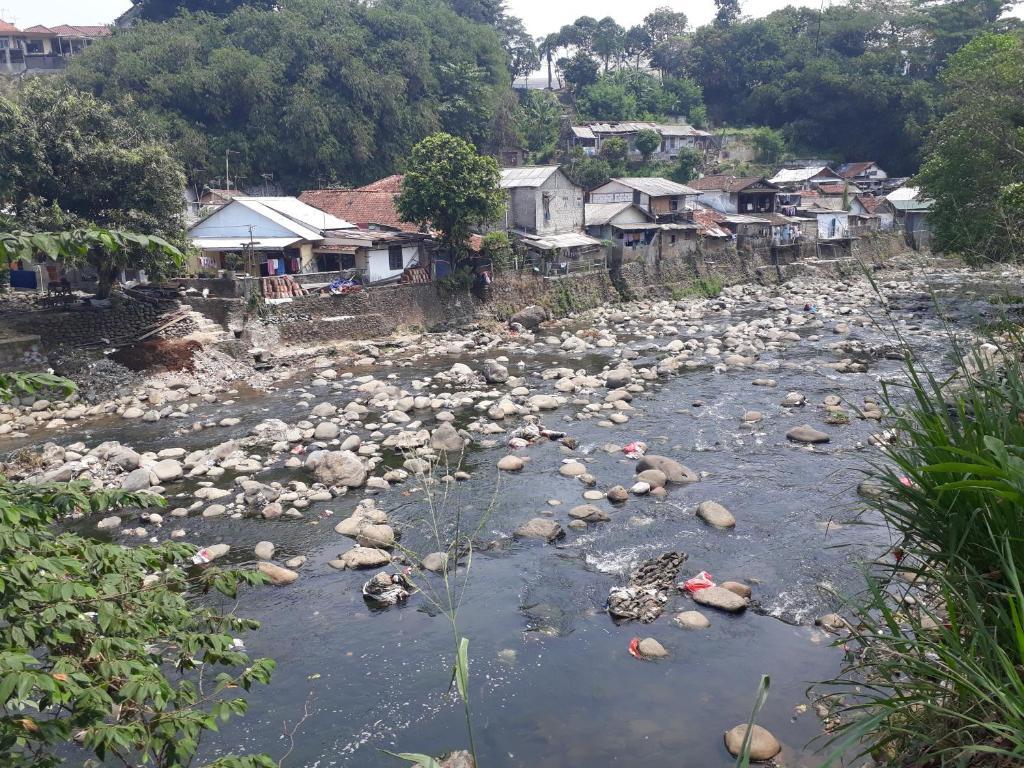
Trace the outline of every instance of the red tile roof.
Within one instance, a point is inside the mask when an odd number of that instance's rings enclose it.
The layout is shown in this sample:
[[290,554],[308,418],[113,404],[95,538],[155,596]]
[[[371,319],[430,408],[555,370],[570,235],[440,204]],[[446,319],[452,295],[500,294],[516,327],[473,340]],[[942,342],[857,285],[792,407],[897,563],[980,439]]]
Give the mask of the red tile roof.
[[390,176],[386,177],[360,188],[361,191],[374,192],[389,192],[397,194],[401,191],[401,187],[404,176],[400,174]]
[[712,209],[700,207],[702,208],[695,208],[692,212],[694,223],[698,225],[698,231],[701,236],[724,237],[731,233],[720,225],[726,221],[726,216]]
[[68,37],[105,37],[111,35],[111,29],[106,26],[94,26],[72,25],[65,24],[51,28],[53,32],[61,36]]
[[853,192],[857,191],[855,187],[849,186],[845,184],[834,183],[832,184],[821,184],[817,185],[818,190],[823,194],[830,195],[841,195],[847,192]]
[[0,19],[0,33],[10,33],[19,31],[15,25]]
[[863,173],[876,164],[875,161],[868,161],[864,162],[858,162],[848,163],[840,166],[839,173],[843,178],[851,179]]
[[48,35],[52,35],[56,34],[53,30],[49,28],[42,25],[36,25],[22,31],[26,33]]
[[408,232],[416,232],[420,229],[413,223],[402,221],[396,209],[395,200],[401,185],[402,176],[391,176],[361,188],[347,190],[341,189],[309,190],[302,193],[298,198],[303,202],[364,228],[376,225]]
[[869,214],[875,214],[882,205],[884,201],[884,198],[879,198],[872,195],[862,195],[864,194],[856,196],[856,199],[864,208]]

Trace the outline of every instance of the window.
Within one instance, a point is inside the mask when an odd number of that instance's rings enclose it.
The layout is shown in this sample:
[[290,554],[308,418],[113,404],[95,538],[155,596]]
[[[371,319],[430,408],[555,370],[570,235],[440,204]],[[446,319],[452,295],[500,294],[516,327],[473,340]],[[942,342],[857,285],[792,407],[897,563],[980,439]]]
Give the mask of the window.
[[0,50],[5,50],[11,47],[11,40],[8,38],[0,38]]
[[388,252],[389,270],[393,271],[402,270],[404,267],[403,256],[403,250],[401,245],[392,245],[388,247]]
[[675,244],[676,244],[677,237],[674,233],[670,237],[670,244],[674,245]]
[[641,192],[635,189],[632,194],[632,202],[635,204],[640,205],[641,201]]
[[671,197],[670,200],[670,210],[674,212],[678,210],[679,206],[679,201],[678,197]]
[[37,40],[26,40],[26,53],[31,54],[44,54],[44,45],[43,40],[39,39]]

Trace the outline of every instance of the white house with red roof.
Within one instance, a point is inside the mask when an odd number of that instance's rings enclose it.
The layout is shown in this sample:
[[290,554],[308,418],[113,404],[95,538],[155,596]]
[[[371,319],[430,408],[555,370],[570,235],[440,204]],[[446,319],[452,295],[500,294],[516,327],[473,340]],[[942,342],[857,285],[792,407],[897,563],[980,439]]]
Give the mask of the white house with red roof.
[[36,25],[22,30],[14,24],[0,19],[0,75],[18,75],[51,72],[63,69],[70,58],[80,53],[95,41],[111,34],[110,26],[59,25],[54,27]]

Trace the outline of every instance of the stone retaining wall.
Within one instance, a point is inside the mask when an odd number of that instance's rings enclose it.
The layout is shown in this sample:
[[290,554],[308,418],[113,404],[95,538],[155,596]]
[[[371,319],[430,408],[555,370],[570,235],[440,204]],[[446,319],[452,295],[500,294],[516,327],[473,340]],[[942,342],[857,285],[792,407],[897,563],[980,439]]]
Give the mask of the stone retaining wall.
[[[62,345],[79,346],[89,345],[103,341],[133,339],[153,327],[161,316],[180,307],[177,300],[152,304],[146,302],[115,299],[112,307],[103,309],[99,308],[76,307],[68,310],[30,311],[16,318],[8,319],[7,326],[19,332],[39,335],[44,346],[49,347]],[[156,338],[178,337],[191,332],[196,327],[188,319],[158,334]]]

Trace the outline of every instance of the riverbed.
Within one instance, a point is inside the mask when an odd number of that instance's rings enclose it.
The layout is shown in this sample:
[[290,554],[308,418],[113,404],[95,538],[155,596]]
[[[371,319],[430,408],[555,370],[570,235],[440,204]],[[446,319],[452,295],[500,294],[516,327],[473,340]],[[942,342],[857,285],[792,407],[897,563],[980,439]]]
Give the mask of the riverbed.
[[[191,432],[184,423],[129,421],[113,414],[59,434],[36,435],[0,446],[3,451],[51,440],[57,443],[119,441],[141,452],[175,447],[193,451],[246,436],[268,418],[292,424],[309,418],[310,404],[351,402],[355,383],[370,375],[413,393],[459,390],[431,377],[461,362],[476,372],[495,357],[533,393],[557,393],[540,372],[562,366],[593,376],[622,366],[655,369],[673,340],[696,341],[690,364],[641,382],[621,425],[606,420],[611,409],[587,412],[584,403],[604,403],[606,388],[563,393],[565,404],[537,414],[548,428],[566,432],[575,448],[553,439],[510,452],[505,435],[474,433],[459,466],[471,479],[431,486],[448,531],[457,514],[466,528],[479,527],[470,567],[460,566],[452,581],[465,587],[458,615],[459,632],[469,639],[471,719],[482,766],[732,766],[721,733],[748,719],[761,674],[771,676],[771,693],[758,721],[783,743],[778,762],[790,768],[821,764],[814,740],[823,731],[806,688],[837,673],[843,656],[814,618],[842,607],[835,594],[856,592],[861,564],[885,555],[890,540],[865,510],[856,488],[880,453],[870,440],[886,423],[858,417],[879,395],[881,381],[899,381],[905,348],[939,371],[949,367],[949,328],[960,336],[1021,306],[1012,298],[990,303],[1005,287],[997,278],[934,270],[878,277],[879,294],[863,281],[810,280],[776,289],[727,290],[723,298],[628,305],[543,326],[529,343],[521,335],[456,353],[429,339],[382,353],[374,365],[330,364],[338,378],[323,379],[321,364],[263,393],[244,389],[193,410],[188,419],[239,418],[232,426]],[[164,541],[173,527],[194,544],[230,543],[229,563],[250,568],[258,541],[275,543],[274,562],[305,555],[297,582],[245,590],[236,610],[263,622],[260,630],[242,638],[251,654],[277,659],[274,682],[249,694],[250,712],[206,739],[203,756],[262,751],[293,766],[382,766],[399,764],[381,750],[439,754],[468,746],[462,704],[447,694],[453,654],[451,627],[422,593],[388,609],[373,608],[362,599],[361,586],[375,571],[336,570],[327,564],[352,545],[333,529],[367,494],[356,489],[302,509],[301,517],[266,519],[190,516],[147,527],[146,535]],[[696,606],[682,591],[676,591],[654,624],[614,623],[605,609],[608,593],[644,560],[672,550],[687,554],[679,579],[701,572],[752,586],[752,605],[739,615],[701,609],[711,622],[707,629],[682,630],[671,617]],[[700,482],[669,486],[664,496],[631,494],[623,505],[594,500],[612,519],[571,529],[567,513],[590,487],[557,471],[566,458],[582,462],[600,490],[634,484],[634,464],[620,447],[637,440],[701,474]],[[373,495],[411,552],[432,552],[422,478],[411,477]],[[707,353],[732,327],[766,318],[792,337],[768,344],[744,363],[723,364],[730,350]],[[513,536],[515,528],[538,515],[556,520],[567,533],[553,543]],[[286,454],[266,457],[256,480],[313,482],[309,470],[285,466]],[[736,516],[735,529],[712,529],[693,514],[702,501],[718,501]],[[567,350],[543,341],[593,330],[607,331],[614,343]],[[669,651],[666,659],[640,661],[627,650],[633,637],[654,637]],[[198,483],[189,477],[166,486],[169,507],[188,506]],[[829,434],[829,442],[811,446],[786,439],[787,431],[804,423]],[[477,404],[451,410],[460,429],[486,420]],[[511,452],[529,460],[519,473],[500,472],[495,463]],[[825,400],[838,396],[850,423],[829,423]],[[678,322],[652,322],[682,307],[693,314]],[[437,408],[409,414],[433,429]],[[403,463],[395,451],[384,451],[381,469]],[[791,391],[803,395],[804,405],[782,406]],[[436,587],[439,576],[417,572],[416,579]],[[505,430],[523,426],[516,416],[500,421]],[[834,366],[843,358],[857,363],[849,371]],[[293,743],[287,734],[304,713]],[[216,485],[231,488],[230,472]]]

